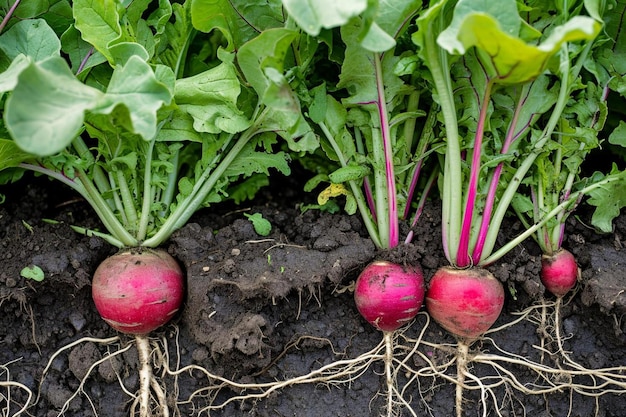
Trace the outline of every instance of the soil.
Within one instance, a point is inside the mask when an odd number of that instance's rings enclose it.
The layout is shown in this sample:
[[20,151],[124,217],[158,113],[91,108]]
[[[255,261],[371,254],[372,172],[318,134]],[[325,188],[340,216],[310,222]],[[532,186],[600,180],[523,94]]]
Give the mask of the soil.
[[[261,392],[252,388],[239,389],[222,385],[200,369],[245,384],[281,381],[308,373],[335,361],[357,357],[379,345],[383,335],[358,316],[349,287],[366,264],[378,258],[422,266],[427,280],[439,266],[446,264],[440,241],[440,214],[435,203],[428,205],[415,231],[414,243],[389,251],[376,250],[357,216],[299,210],[300,187],[278,179],[277,186],[242,208],[225,205],[200,211],[189,224],[174,234],[165,248],[183,264],[188,279],[185,306],[173,322],[153,333],[155,374],[166,385],[172,415],[251,416],[377,416],[385,413],[383,362],[379,358],[348,383],[307,383],[288,386],[257,398],[227,402],[236,396]],[[92,303],[90,279],[98,263],[116,251],[99,238],[76,234],[69,225],[97,228],[99,224],[86,204],[63,187],[38,177],[0,190],[8,199],[0,208],[0,416],[13,416],[28,399],[23,389],[6,385],[7,380],[25,385],[36,395],[23,415],[42,416],[128,416],[133,393],[138,389],[137,355],[132,338],[117,334],[100,319]],[[626,275],[625,262],[626,216],[619,217],[613,234],[599,235],[586,225],[589,214],[582,211],[569,220],[564,246],[576,255],[583,275],[574,295],[566,297],[562,312],[565,349],[583,366],[594,369],[621,366],[621,379],[626,378]],[[568,390],[527,396],[501,383],[486,400],[487,409],[482,409],[479,390],[464,390],[465,416],[497,415],[508,416],[626,416],[626,388],[597,397]],[[513,322],[525,308],[538,305],[545,295],[538,277],[540,250],[529,239],[489,269],[504,283],[507,295],[505,308],[494,328]],[[415,416],[454,416],[454,384],[442,375],[413,377],[403,370],[397,380]],[[406,365],[414,369],[424,369],[426,357],[441,365],[453,356],[454,339],[421,313],[397,341],[396,351],[401,358],[421,333],[423,342]],[[531,320],[522,320],[470,346],[472,352],[496,353],[496,346],[507,352],[504,356],[540,361],[541,328]],[[269,237],[258,236],[244,214],[260,212],[274,226]],[[542,381],[524,365],[503,363],[503,367],[530,387]],[[506,372],[477,362],[469,370],[487,382]],[[46,273],[42,283],[21,277],[21,269],[36,264]],[[520,232],[521,226],[511,219],[502,230],[510,237]],[[406,405],[397,409],[398,415],[411,416]],[[543,359],[556,367],[559,355]],[[452,378],[456,376],[453,365],[443,373]],[[580,376],[571,383],[589,383],[590,379]],[[103,341],[119,335],[112,343]],[[403,237],[409,231],[403,224]]]

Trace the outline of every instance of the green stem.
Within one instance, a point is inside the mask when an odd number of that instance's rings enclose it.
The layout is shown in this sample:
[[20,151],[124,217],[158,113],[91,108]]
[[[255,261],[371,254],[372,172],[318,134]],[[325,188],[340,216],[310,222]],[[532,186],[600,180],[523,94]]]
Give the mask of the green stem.
[[[103,169],[97,162],[87,146],[80,136],[78,136],[72,141],[72,145],[78,155],[83,161],[87,161],[90,167],[90,173],[96,186],[102,195],[103,194],[111,191],[111,184],[107,175]],[[115,209],[115,202],[111,199],[106,199],[111,209]]]
[[[173,232],[183,226],[202,204],[215,185],[252,137],[262,131],[258,127],[263,125],[264,117],[262,115],[255,119],[255,124],[241,134],[235,143],[221,160],[215,169],[211,170],[212,164],[210,164],[197,181],[191,194],[178,204],[176,208],[153,236],[143,242],[143,246],[152,248],[157,247],[170,237]],[[219,157],[224,154],[220,153]]]
[[[371,213],[367,204],[364,196],[359,186],[353,181],[348,181],[348,183],[356,201],[362,219],[369,235],[376,247],[381,248],[381,241],[375,224],[372,219]],[[342,167],[347,167],[347,162],[332,134],[323,121],[319,123],[320,128],[330,143],[338,157]]]
[[577,59],[577,62],[570,72],[567,44],[563,44],[562,49],[561,67],[562,77],[559,95],[553,111],[550,118],[541,135],[534,146],[533,150],[529,153],[523,161],[505,190],[495,210],[493,220],[486,239],[483,254],[484,258],[487,258],[480,263],[484,263],[486,259],[492,258],[491,254],[495,245],[502,222],[507,212],[520,184],[534,163],[536,159],[542,151],[546,143],[553,133],[556,126],[569,99],[571,89],[570,80],[575,80],[578,76],[583,64],[587,57],[593,43],[589,42],[585,47]]
[[[442,198],[442,233],[443,245],[446,257],[451,264],[457,257],[461,227],[462,187],[461,154],[456,113],[454,102],[453,92],[446,52],[437,46],[436,41],[435,29],[431,21],[429,29],[434,34],[425,36],[425,47],[426,61],[431,73],[445,125],[447,140],[444,167]],[[438,17],[443,20],[443,15]]]
[[134,198],[128,186],[128,184],[123,172],[123,171],[118,169],[115,173],[116,173],[118,185],[120,192],[125,215],[128,221],[126,226],[130,233],[134,233],[137,231],[138,221],[138,217],[136,209],[134,203]]
[[152,184],[152,159],[155,142],[156,139],[152,139],[148,145],[148,146],[145,158],[145,166],[143,184],[143,198],[140,218],[139,221],[137,235],[137,240],[141,242],[141,241],[145,240],[148,226],[153,218],[151,214],[151,207],[153,202],[154,192]]
[[77,176],[86,191],[85,197],[95,211],[97,215],[111,235],[119,241],[125,246],[132,247],[139,245],[137,241],[119,221],[109,207],[93,183],[83,171],[77,169]]
[[483,267],[492,263],[498,260],[523,241],[534,233],[546,223],[561,212],[571,207],[571,205],[576,204],[580,198],[586,194],[613,181],[622,180],[626,180],[626,171],[617,174],[608,176],[599,181],[569,195],[570,196],[549,212],[543,216],[541,220],[525,230],[524,232],[489,256],[481,261],[479,265]]

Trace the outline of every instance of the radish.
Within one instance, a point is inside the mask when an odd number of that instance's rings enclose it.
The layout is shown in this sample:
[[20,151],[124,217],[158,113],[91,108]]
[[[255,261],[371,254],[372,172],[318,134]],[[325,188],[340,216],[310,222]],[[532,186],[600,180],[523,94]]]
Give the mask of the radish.
[[579,274],[579,270],[575,258],[570,252],[562,248],[558,251],[551,255],[546,254],[542,255],[541,264],[541,280],[547,290],[556,296],[561,298],[576,285]]
[[354,297],[357,308],[360,313],[371,325],[384,332],[393,332],[413,319],[421,307],[424,297],[424,278],[420,267],[410,266],[405,267],[385,261],[375,261],[367,266],[357,278]]
[[395,374],[392,368],[394,352],[394,342],[393,338],[395,331],[415,318],[423,303],[425,290],[423,272],[418,266],[403,266],[386,261],[374,261],[363,270],[356,280],[354,298],[359,313],[373,326],[383,332],[383,340],[385,347],[384,359],[387,391],[387,416],[394,415],[394,395],[401,397],[395,383]]
[[126,334],[141,335],[147,334],[169,321],[178,310],[183,300],[183,274],[176,260],[163,250],[142,249],[141,251],[122,251],[104,260],[99,266],[94,274],[92,286],[92,296],[97,309],[101,316],[111,327]]
[[459,339],[469,344],[477,339],[492,326],[497,319],[502,309],[504,302],[504,291],[500,282],[488,271],[482,268],[474,268],[463,270],[445,266],[439,269],[431,279],[426,298],[426,308],[433,319],[440,325]]
[[138,398],[141,416],[149,416],[150,387],[152,387],[161,405],[165,404],[165,394],[160,386],[153,382],[153,375],[150,363],[150,345],[147,334],[169,321],[182,305],[184,284],[183,273],[176,260],[165,251],[143,248],[135,250],[124,250],[104,260],[98,267],[94,275],[92,286],[92,296],[97,309],[101,316],[111,327],[125,334],[135,335],[140,365],[140,394]]

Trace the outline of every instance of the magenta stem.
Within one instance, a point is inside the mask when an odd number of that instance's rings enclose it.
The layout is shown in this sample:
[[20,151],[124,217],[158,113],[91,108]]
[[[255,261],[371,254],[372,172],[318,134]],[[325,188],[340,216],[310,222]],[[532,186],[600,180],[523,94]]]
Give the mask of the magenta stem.
[[471,167],[466,200],[457,255],[457,267],[467,267],[474,263],[469,254],[469,245],[477,193],[478,181],[478,176],[481,165],[482,142],[483,142],[485,123],[490,100],[490,96],[494,81],[490,78],[487,82],[476,130],[474,144]]
[[[481,259],[484,246],[491,221],[491,215],[495,202],[499,181],[503,167],[502,161],[496,167],[490,180],[489,187],[481,220],[481,224],[472,256],[474,261],[478,261]],[[500,153],[504,154],[508,152],[511,145],[520,135],[515,133],[515,129],[517,125],[522,107],[526,100],[527,95],[524,99],[518,101],[514,114],[507,131],[507,134]]]
[[385,170],[387,190],[387,218],[389,229],[388,243],[390,248],[396,247],[399,242],[399,226],[397,208],[395,179],[391,138],[384,89],[382,67],[381,63],[382,57],[376,54],[375,58],[375,62],[377,89],[377,104],[379,112],[380,125],[382,137],[385,163]]
[[13,14],[18,6],[21,0],[16,0],[7,13],[7,14],[0,23],[0,34],[6,26],[8,22],[11,18]]

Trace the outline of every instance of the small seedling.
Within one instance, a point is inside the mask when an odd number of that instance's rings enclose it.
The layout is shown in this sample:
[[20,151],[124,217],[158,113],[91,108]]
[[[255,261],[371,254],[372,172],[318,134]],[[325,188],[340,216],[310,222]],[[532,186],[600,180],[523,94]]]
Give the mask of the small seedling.
[[29,265],[21,270],[20,275],[25,278],[33,280],[39,282],[43,281],[45,277],[45,273],[39,266],[35,265]]

